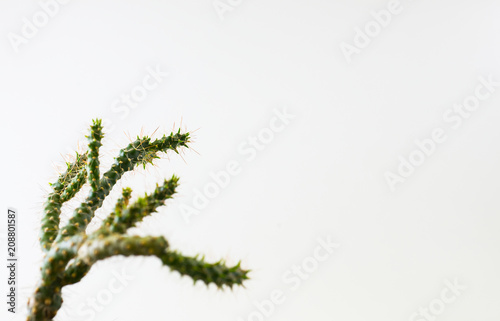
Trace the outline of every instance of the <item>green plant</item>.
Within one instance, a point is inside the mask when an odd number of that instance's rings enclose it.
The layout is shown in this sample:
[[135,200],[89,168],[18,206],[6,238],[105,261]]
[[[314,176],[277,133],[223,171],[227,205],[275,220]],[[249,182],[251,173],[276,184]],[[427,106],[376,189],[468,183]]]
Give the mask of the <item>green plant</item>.
[[[218,288],[239,286],[247,277],[248,270],[241,269],[240,263],[229,268],[223,261],[207,264],[202,258],[185,256],[178,252],[170,249],[167,240],[163,237],[142,237],[127,234],[128,229],[135,226],[147,216],[152,214],[168,199],[172,197],[178,184],[178,178],[174,176],[157,186],[153,193],[143,196],[131,204],[130,200],[132,191],[129,187],[122,190],[122,197],[118,200],[114,209],[95,232],[86,233],[86,228],[93,218],[96,210],[101,207],[105,198],[122,175],[140,165],[147,166],[163,152],[172,150],[178,153],[179,148],[187,147],[190,140],[189,134],[178,131],[154,140],[149,137],[139,137],[120,151],[110,169],[101,176],[99,172],[99,150],[103,136],[101,120],[94,120],[88,136],[88,151],[82,154],[77,153],[75,162],[67,164],[67,169],[51,186],[53,190],[49,195],[44,207],[44,213],[41,224],[40,243],[45,253],[41,269],[41,279],[28,303],[28,321],[42,321],[51,320],[55,317],[63,302],[61,291],[62,287],[79,282],[87,273],[95,262],[117,255],[130,256],[154,256],[171,269],[192,278],[195,282],[199,280],[208,285],[213,282]],[[91,189],[86,199],[74,211],[69,223],[59,228],[62,204],[73,198],[86,182],[90,183]]]

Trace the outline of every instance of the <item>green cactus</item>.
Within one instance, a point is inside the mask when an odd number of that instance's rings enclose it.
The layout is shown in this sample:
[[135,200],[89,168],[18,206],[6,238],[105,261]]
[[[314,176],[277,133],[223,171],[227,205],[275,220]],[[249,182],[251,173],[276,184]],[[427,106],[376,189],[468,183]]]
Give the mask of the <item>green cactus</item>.
[[[103,221],[100,227],[94,233],[86,233],[86,228],[93,218],[96,210],[102,206],[103,201],[123,174],[134,169],[138,165],[148,165],[163,152],[174,150],[177,154],[180,147],[187,147],[190,140],[189,133],[176,132],[155,140],[148,137],[140,137],[120,151],[110,169],[101,176],[99,172],[99,150],[103,136],[101,120],[93,120],[88,137],[88,151],[83,154],[77,154],[74,163],[68,163],[66,171],[51,185],[53,190],[48,196],[41,224],[40,243],[45,253],[41,268],[41,278],[33,295],[28,302],[28,321],[42,321],[53,320],[63,303],[61,288],[78,282],[88,273],[92,265],[98,261],[117,255],[130,256],[154,256],[171,269],[192,278],[194,282],[201,281],[208,285],[213,282],[218,288],[240,286],[247,277],[249,271],[241,268],[240,263],[229,268],[223,261],[212,263],[206,263],[203,258],[185,256],[178,252],[170,249],[167,241],[164,237],[140,236],[127,235],[127,231],[145,218],[153,213],[175,194],[179,179],[175,175],[157,186],[153,193],[144,196],[129,204],[132,191],[129,187],[122,189],[122,197],[118,200],[114,209]],[[85,201],[76,208],[68,224],[59,228],[61,208],[64,203],[73,198],[85,183],[89,183],[91,189]]]

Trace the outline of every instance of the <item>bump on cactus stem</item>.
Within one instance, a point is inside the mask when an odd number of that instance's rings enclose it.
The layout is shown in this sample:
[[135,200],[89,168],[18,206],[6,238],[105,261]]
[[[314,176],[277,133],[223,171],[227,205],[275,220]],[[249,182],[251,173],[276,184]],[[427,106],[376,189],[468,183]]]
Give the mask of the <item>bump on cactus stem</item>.
[[[168,241],[162,236],[136,236],[127,234],[130,228],[134,227],[146,217],[152,214],[175,194],[180,179],[174,175],[156,186],[154,191],[130,203],[132,189],[127,187],[122,190],[122,197],[117,201],[113,211],[104,219],[101,225],[96,231],[87,233],[86,228],[94,216],[94,212],[102,206],[103,202],[117,182],[124,174],[139,165],[146,166],[171,149],[178,154],[181,147],[188,147],[190,140],[189,133],[174,132],[154,140],[148,137],[139,137],[120,151],[110,169],[100,176],[99,167],[99,150],[103,136],[102,120],[96,119],[92,123],[88,137],[88,152],[81,154],[77,154],[74,163],[67,163],[67,169],[51,186],[53,191],[48,195],[41,224],[40,243],[45,252],[41,268],[41,279],[33,295],[28,302],[28,321],[52,321],[63,304],[61,287],[79,282],[90,270],[94,263],[115,256],[148,256],[155,257],[171,270],[191,278],[194,282],[201,281],[207,285],[214,284],[219,288],[241,285],[248,279],[248,270],[242,269],[240,263],[234,266],[227,266],[223,260],[213,263],[206,263],[203,257],[189,257],[169,248]],[[59,229],[61,206],[74,197],[86,182],[92,187],[85,200],[74,211],[69,223]]]

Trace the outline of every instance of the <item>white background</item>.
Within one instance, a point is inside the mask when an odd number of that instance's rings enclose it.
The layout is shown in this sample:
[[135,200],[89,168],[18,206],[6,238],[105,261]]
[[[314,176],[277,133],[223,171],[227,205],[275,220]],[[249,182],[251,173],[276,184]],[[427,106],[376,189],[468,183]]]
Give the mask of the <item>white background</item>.
[[[161,135],[179,127],[195,132],[194,151],[183,150],[183,160],[173,153],[150,168],[127,176],[121,186],[132,186],[135,198],[175,172],[182,179],[178,195],[134,232],[168,237],[171,246],[188,254],[205,253],[209,262],[224,258],[232,265],[242,258],[243,266],[253,270],[245,289],[220,292],[171,273],[155,259],[115,259],[98,263],[81,283],[63,289],[65,303],[56,320],[261,320],[254,302],[268,300],[274,290],[282,291],[285,301],[275,306],[264,320],[372,321],[421,320],[418,308],[443,308],[433,320],[500,320],[500,297],[500,149],[498,128],[500,87],[456,128],[442,118],[452,106],[473,95],[480,78],[500,80],[500,4],[496,1],[399,1],[400,12],[348,62],[340,47],[342,43],[353,45],[356,31],[377,20],[369,13],[386,9],[390,1],[361,1],[233,0],[231,10],[219,15],[211,0],[171,1],[71,1],[63,6],[26,42],[13,47],[12,33],[22,37],[22,28],[42,10],[38,1],[5,1],[0,4],[0,89],[2,149],[2,212],[9,206],[19,209],[19,314],[6,314],[7,304],[0,304],[1,320],[24,320],[26,300],[38,278],[42,255],[37,239],[43,201],[65,157],[74,150],[85,150],[85,134],[92,118],[101,117],[114,128],[108,132],[101,153],[102,172],[107,169],[117,151],[140,133]],[[429,139],[434,129],[442,128],[447,138],[392,191],[385,176],[389,171],[397,175],[400,161],[418,149],[415,140]],[[192,205],[194,195],[213,181],[209,173],[222,171],[232,159],[239,163],[241,170],[202,210],[187,221],[180,204]],[[328,237],[341,245],[294,289],[281,276],[312,256],[320,238]],[[130,92],[156,67],[170,74],[127,115],[111,108],[117,98]],[[241,146],[270,126],[275,110],[286,110],[295,117],[249,161]],[[109,283],[126,263],[132,279],[108,300]],[[446,282],[456,280],[466,288],[450,303],[441,302]],[[6,293],[6,268],[0,271],[1,294]],[[99,310],[89,306],[92,298],[101,301]],[[66,220],[77,200],[64,208]],[[117,196],[114,192],[105,206],[110,209]],[[3,234],[1,253],[6,253]],[[5,232],[6,218],[0,224]]]

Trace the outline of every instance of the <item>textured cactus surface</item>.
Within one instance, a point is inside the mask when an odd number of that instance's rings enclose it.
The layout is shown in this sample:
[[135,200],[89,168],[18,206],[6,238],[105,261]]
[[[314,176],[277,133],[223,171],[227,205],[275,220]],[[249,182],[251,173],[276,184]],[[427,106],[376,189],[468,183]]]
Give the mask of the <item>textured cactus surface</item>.
[[[139,137],[119,152],[111,168],[101,175],[99,169],[99,150],[103,136],[102,120],[93,120],[88,137],[88,151],[82,154],[77,153],[75,161],[67,164],[67,168],[51,186],[53,190],[48,196],[45,204],[40,233],[40,244],[45,253],[41,268],[41,278],[28,304],[28,321],[40,321],[53,320],[63,303],[61,287],[79,282],[89,271],[94,263],[116,255],[129,256],[153,256],[161,260],[162,264],[172,270],[208,285],[212,283],[219,288],[241,285],[247,278],[248,270],[241,269],[240,263],[234,266],[227,266],[223,261],[208,263],[199,257],[189,257],[169,248],[167,240],[163,236],[156,237],[148,236],[144,237],[127,234],[128,230],[153,213],[175,194],[179,179],[175,175],[157,186],[153,192],[130,202],[132,189],[127,187],[122,190],[122,196],[117,202],[113,210],[103,221],[101,225],[95,232],[87,233],[86,228],[93,218],[96,210],[102,206],[104,200],[118,180],[127,172],[139,165],[146,166],[161,154],[171,150],[178,153],[180,148],[187,148],[190,141],[189,133],[174,132],[155,140],[148,137]],[[87,182],[92,188],[85,200],[74,211],[67,224],[60,227],[61,208],[64,203],[73,198]]]

